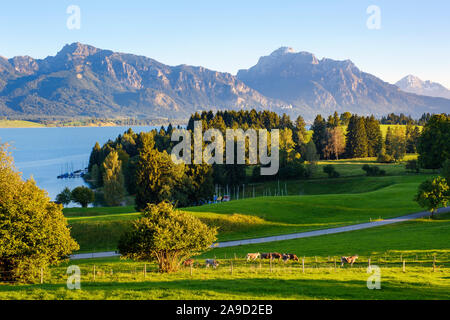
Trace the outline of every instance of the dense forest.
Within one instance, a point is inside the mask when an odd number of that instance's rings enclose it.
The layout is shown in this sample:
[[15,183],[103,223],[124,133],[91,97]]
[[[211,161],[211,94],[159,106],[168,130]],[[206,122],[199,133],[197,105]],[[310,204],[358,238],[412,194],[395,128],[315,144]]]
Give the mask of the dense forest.
[[[416,124],[421,121],[407,121],[408,117],[391,115],[381,121],[390,121],[394,124],[405,123],[406,125],[389,127],[383,136],[380,121],[373,116],[364,117],[346,112],[340,115],[336,112],[326,119],[318,114],[309,130],[301,115],[293,121],[287,114],[279,115],[273,111],[233,111],[205,112],[192,114],[187,125],[187,130],[194,131],[194,121],[201,121],[203,132],[211,128],[218,129],[224,134],[227,128],[280,130],[280,159],[278,175],[261,177],[259,165],[212,165],[204,164],[200,165],[174,164],[170,156],[172,148],[179,142],[172,142],[171,137],[174,127],[170,125],[150,132],[137,134],[130,129],[123,134],[101,146],[97,143],[90,154],[88,180],[94,188],[102,188],[104,195],[103,201],[109,205],[118,205],[125,194],[136,195],[136,206],[142,210],[148,202],[157,203],[163,200],[170,200],[177,203],[179,207],[204,203],[212,198],[218,186],[228,189],[247,183],[281,179],[308,179],[316,169],[316,162],[322,159],[331,159],[377,157],[379,162],[394,162],[402,160],[406,153],[417,153],[421,131]],[[429,120],[432,116],[424,115],[422,121]]]

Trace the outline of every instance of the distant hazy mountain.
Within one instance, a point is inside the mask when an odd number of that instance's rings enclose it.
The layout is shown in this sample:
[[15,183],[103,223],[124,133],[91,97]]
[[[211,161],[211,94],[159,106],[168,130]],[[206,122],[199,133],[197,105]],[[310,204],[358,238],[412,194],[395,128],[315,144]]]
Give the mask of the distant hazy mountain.
[[57,55],[41,59],[35,59],[26,56],[7,59],[0,56],[0,116],[30,117],[61,116],[70,117],[83,116],[112,118],[119,117],[184,119],[196,111],[226,109],[268,109],[279,113],[286,112],[294,117],[300,114],[310,121],[317,113],[330,114],[336,110],[340,112],[348,111],[363,114],[385,115],[392,112],[418,116],[425,112],[449,112],[450,100],[421,96],[404,92],[397,87],[361,71],[350,61],[318,60],[313,54],[304,52],[297,53],[291,48],[280,48],[269,56],[261,58],[257,65],[247,70],[242,70],[235,76],[198,67],[184,65],[168,66],[150,58],[100,49],[77,42],[64,47]]
[[117,53],[78,43],[74,43],[64,47],[56,56],[38,60],[28,57],[17,57],[10,59],[0,58],[0,115],[6,116],[11,115],[84,116],[109,117],[122,116],[129,117],[152,118],[166,117],[181,119],[198,110],[221,109],[269,109],[280,112],[287,104],[267,98],[250,88],[230,74],[213,71],[204,68],[184,65],[171,67],[149,58],[129,54]]
[[408,75],[396,83],[399,88],[404,91],[421,95],[435,97],[440,97],[450,99],[450,90],[438,83],[433,82],[429,81],[423,81],[417,77],[412,75]]
[[398,113],[402,112],[416,117],[425,112],[448,112],[450,108],[450,100],[420,96],[407,93],[400,90],[395,86],[385,82],[370,74],[362,72],[349,60],[339,61],[324,58],[320,60],[310,53],[306,52],[295,52],[292,48],[282,47],[268,56],[262,57],[256,65],[247,70],[239,70],[237,77],[250,87],[271,98],[285,101],[293,106],[294,112],[307,113],[319,113],[328,114],[336,110],[341,112],[348,111],[363,114],[372,113],[378,115],[387,114],[393,112]]

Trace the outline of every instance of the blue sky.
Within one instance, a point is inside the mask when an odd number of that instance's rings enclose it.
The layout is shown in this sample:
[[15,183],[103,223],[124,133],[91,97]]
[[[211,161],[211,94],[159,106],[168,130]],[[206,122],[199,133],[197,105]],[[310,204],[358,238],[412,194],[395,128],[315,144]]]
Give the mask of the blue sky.
[[[50,0],[30,1],[16,0],[2,2],[0,10],[0,55],[10,58],[16,55],[29,55],[37,59],[56,54],[64,44],[77,41],[102,48],[148,56],[170,65],[186,64],[201,65],[214,70],[236,73],[238,69],[254,66],[260,56],[267,55],[281,46],[289,46],[299,51],[309,51],[321,58],[350,59],[364,71],[369,72],[389,82],[394,82],[408,74],[414,74],[425,80],[433,80],[450,87],[450,0],[413,1],[393,0],[276,1],[254,0],[192,0],[188,1],[162,0],[130,0],[126,1],[82,0]],[[65,26],[68,16],[66,12],[68,5],[78,5],[81,10],[81,30],[70,30]],[[366,11],[370,5],[377,5],[381,10],[381,30],[369,30],[365,24],[369,16]]]

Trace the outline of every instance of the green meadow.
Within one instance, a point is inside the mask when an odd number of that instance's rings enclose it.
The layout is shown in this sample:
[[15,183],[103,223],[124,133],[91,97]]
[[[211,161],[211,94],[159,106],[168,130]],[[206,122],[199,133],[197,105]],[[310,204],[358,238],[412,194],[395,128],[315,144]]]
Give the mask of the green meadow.
[[[0,299],[160,299],[368,299],[450,299],[450,226],[450,214],[444,214],[435,220],[425,219],[370,229],[312,238],[212,250],[197,259],[198,264],[193,268],[183,268],[180,272],[172,274],[159,274],[155,264],[123,260],[116,258],[73,261],[51,269],[42,285],[0,285]],[[304,269],[302,262],[256,261],[247,263],[244,258],[247,252],[259,251],[296,252],[304,262]],[[81,270],[81,290],[68,290],[66,286],[66,269],[69,264],[79,266]],[[370,275],[367,271],[369,257],[372,265],[380,268],[381,290],[369,290],[366,285]],[[346,254],[359,254],[359,258],[353,267],[347,265],[340,267],[339,256]],[[204,258],[215,258],[221,263],[217,269],[206,269],[203,264]]]
[[[178,273],[160,274],[155,263],[134,262],[117,258],[76,260],[53,267],[44,276],[44,284],[24,285],[0,285],[0,299],[219,299],[450,299],[450,212],[433,219],[427,218],[386,226],[331,235],[226,248],[215,248],[197,257],[194,268],[182,268]],[[423,210],[412,200],[419,184],[424,180],[435,176],[436,172],[407,173],[403,164],[376,164],[374,158],[349,160],[320,161],[314,179],[307,180],[275,181],[246,186],[245,193],[241,193],[240,200],[182,209],[193,214],[209,225],[219,227],[218,241],[235,240],[330,228],[399,216]],[[124,207],[76,209],[64,209],[73,236],[81,246],[80,252],[90,252],[116,250],[118,239],[140,215],[132,206]],[[300,257],[300,262],[289,262],[261,260],[246,262],[245,255],[254,252],[293,253]],[[67,276],[66,270],[69,265],[78,265],[81,270],[81,290],[68,290],[66,286]],[[367,285],[369,259],[371,265],[381,267],[381,290],[368,290]],[[366,177],[360,167],[367,163],[384,167],[388,175],[381,177]],[[339,179],[328,179],[321,172],[321,167],[332,163],[341,174]],[[353,267],[339,264],[341,255],[360,255]],[[269,188],[274,191],[280,187],[288,196],[262,197]],[[221,263],[217,269],[205,268],[203,261],[214,257]]]
[[[432,175],[404,175],[400,176],[372,177],[347,177],[336,179],[321,179],[305,181],[286,181],[288,194],[296,194],[295,190],[301,189],[305,195],[297,195],[278,197],[258,197],[229,202],[181,209],[193,214],[209,225],[219,227],[218,241],[237,240],[330,228],[390,218],[421,211],[420,207],[413,201],[413,197],[420,183]],[[140,217],[140,213],[136,213],[133,207],[110,208],[66,209],[65,214],[72,229],[72,234],[81,246],[80,252],[88,252],[116,250],[116,246],[121,234],[131,226],[132,221]],[[273,187],[278,183],[274,182]]]

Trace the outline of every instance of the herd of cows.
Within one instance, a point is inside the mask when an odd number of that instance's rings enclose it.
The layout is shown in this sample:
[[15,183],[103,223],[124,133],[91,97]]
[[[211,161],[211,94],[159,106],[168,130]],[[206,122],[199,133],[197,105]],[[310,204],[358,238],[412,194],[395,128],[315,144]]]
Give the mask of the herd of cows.
[[[297,255],[293,254],[281,254],[276,252],[274,253],[248,253],[246,256],[247,263],[249,261],[255,261],[259,259],[266,259],[282,261],[286,262],[289,261],[295,261],[299,262],[300,260]],[[353,265],[358,258],[358,254],[353,256],[341,256],[341,267],[346,263]],[[220,263],[215,259],[206,259],[205,264],[206,268],[212,267],[217,268]],[[194,266],[195,260],[193,259],[188,259],[183,262],[185,267],[190,267]]]

